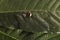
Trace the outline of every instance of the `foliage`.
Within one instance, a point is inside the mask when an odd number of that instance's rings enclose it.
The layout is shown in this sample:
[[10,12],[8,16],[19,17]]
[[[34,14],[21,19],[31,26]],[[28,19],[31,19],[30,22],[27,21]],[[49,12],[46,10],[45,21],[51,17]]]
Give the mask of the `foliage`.
[[[60,32],[60,0],[0,0],[0,40],[60,40],[60,34],[57,34],[57,32]],[[29,15],[32,14],[31,16]]]

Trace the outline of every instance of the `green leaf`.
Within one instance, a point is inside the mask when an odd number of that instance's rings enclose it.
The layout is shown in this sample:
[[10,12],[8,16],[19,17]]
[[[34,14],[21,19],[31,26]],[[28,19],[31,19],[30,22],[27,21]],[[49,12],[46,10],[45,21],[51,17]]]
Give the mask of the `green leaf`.
[[0,40],[60,40],[60,38],[59,34],[54,34],[52,33],[56,33],[60,32],[60,0],[0,0]]

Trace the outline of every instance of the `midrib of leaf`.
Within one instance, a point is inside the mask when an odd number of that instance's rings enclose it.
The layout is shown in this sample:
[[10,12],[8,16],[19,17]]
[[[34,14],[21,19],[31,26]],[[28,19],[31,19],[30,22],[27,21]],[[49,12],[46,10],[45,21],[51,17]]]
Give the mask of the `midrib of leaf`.
[[10,13],[15,12],[23,12],[30,11],[39,12],[40,11],[47,12],[47,10],[16,10],[14,11],[1,11],[0,13],[5,13],[12,12]]

